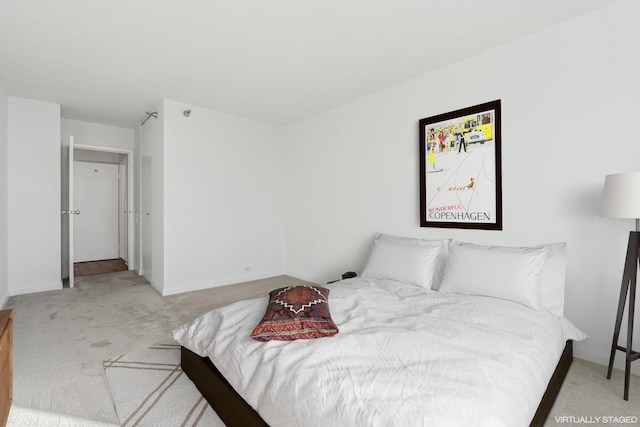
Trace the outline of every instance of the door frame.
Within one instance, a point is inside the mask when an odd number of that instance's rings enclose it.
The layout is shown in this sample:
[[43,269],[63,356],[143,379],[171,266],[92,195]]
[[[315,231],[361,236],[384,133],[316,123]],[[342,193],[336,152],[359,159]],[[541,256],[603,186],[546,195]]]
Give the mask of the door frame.
[[[118,244],[120,257],[129,263],[128,244],[129,213],[131,206],[129,202],[129,190],[128,186],[129,180],[128,166],[129,158],[128,156],[121,155],[118,165],[118,196],[119,210],[118,215],[119,235]],[[126,210],[122,211],[122,206],[126,206]],[[122,234],[126,231],[126,235]]]
[[128,267],[129,270],[134,270],[134,266],[136,265],[135,252],[135,239],[133,215],[134,197],[133,178],[132,170],[133,150],[99,146],[80,144],[74,144],[74,149],[78,149],[102,152],[115,153],[125,155],[127,158],[127,164],[126,168],[127,172],[127,211],[127,245]]

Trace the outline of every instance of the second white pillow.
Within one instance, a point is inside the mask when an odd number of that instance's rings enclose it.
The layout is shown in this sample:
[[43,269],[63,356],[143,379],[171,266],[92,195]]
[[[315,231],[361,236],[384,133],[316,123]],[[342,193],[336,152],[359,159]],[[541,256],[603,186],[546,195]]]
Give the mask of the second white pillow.
[[453,242],[449,248],[449,258],[440,291],[444,292],[488,296],[514,301],[537,310],[541,310],[541,298],[540,283],[541,273],[547,252],[547,248],[521,248],[511,251],[492,250],[488,248],[466,246],[458,242]]

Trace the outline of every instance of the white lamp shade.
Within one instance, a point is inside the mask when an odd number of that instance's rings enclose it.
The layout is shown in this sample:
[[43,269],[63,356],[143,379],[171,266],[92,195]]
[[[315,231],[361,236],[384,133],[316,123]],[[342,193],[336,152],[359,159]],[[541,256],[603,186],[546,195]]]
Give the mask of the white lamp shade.
[[621,218],[640,218],[640,172],[630,172],[608,175],[605,177],[605,181],[601,203],[600,212],[600,216],[604,217]]

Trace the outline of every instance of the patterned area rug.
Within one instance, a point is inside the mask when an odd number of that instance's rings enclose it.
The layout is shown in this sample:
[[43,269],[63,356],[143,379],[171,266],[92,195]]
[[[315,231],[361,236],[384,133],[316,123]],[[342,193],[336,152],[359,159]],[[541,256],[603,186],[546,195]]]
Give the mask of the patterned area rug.
[[225,425],[202,396],[193,383],[180,368],[180,346],[175,344],[157,344],[147,349],[113,358],[103,362],[104,370],[120,422],[122,426],[207,426],[224,427]]

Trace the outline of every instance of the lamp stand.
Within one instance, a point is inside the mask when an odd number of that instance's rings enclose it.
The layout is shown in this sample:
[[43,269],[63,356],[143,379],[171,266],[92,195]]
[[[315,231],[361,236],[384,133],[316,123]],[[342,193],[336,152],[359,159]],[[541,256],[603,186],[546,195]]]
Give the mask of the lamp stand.
[[[608,368],[607,379],[611,378],[616,350],[624,351],[626,355],[625,372],[624,400],[629,401],[629,387],[631,362],[640,358],[640,352],[632,351],[633,328],[634,318],[638,264],[640,257],[640,231],[630,232],[625,264],[624,269],[617,315],[612,344],[609,364]],[[626,347],[618,346],[618,341],[627,294],[629,294],[627,341]],[[638,227],[638,220],[636,224]]]

